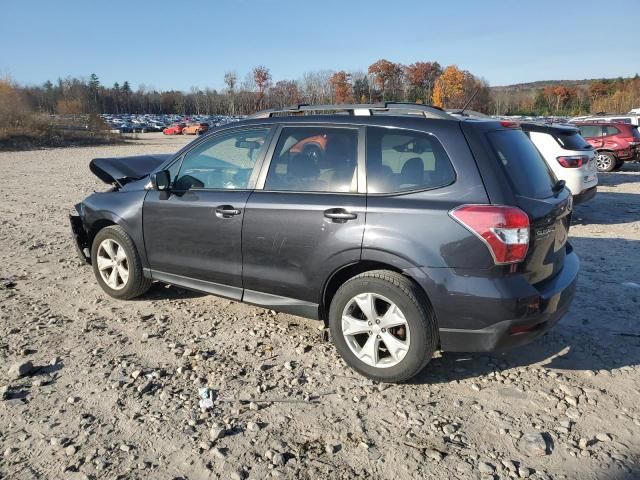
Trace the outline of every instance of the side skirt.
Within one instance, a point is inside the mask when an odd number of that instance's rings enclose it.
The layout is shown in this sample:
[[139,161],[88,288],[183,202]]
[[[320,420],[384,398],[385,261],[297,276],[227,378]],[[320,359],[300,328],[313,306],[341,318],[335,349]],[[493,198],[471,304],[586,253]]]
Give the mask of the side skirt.
[[191,278],[145,268],[142,273],[148,278],[192,290],[211,294],[281,312],[312,319],[320,319],[318,304],[282,296],[274,295],[240,288]]

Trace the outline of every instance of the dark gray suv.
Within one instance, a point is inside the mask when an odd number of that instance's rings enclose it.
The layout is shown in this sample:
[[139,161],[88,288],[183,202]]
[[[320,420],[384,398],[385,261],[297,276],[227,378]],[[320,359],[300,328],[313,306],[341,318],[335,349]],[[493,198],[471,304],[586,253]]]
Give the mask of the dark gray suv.
[[524,344],[543,334],[570,308],[580,263],[567,240],[572,207],[571,193],[548,170],[538,152],[516,123],[455,118],[436,108],[421,105],[384,103],[367,105],[314,106],[300,105],[277,111],[261,112],[246,120],[215,129],[172,155],[93,159],[89,168],[100,178],[114,186],[110,191],[92,194],[77,206],[70,220],[81,258],[92,265],[100,287],[115,298],[128,299],[144,294],[155,280],[326,322],[339,353],[352,368],[372,379],[391,382],[406,380],[421,371],[436,351],[486,351]]

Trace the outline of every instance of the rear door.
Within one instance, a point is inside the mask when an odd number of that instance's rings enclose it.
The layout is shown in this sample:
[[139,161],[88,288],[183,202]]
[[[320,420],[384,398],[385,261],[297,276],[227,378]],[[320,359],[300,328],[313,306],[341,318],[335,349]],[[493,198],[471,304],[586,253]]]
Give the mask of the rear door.
[[363,163],[362,142],[363,130],[356,126],[293,125],[282,126],[278,133],[278,140],[267,155],[271,160],[269,166],[264,168],[255,190],[246,204],[243,232],[243,280],[245,291],[244,300],[251,303],[278,306],[279,310],[313,317],[317,315],[324,282],[337,268],[360,260],[365,220],[366,196],[358,187],[359,164]]
[[529,281],[534,284],[552,277],[562,269],[566,253],[566,246],[571,219],[572,203],[571,193],[566,189],[554,191],[557,180],[529,138],[520,129],[505,128],[489,130],[486,134],[493,158],[498,164],[514,195],[514,203],[530,216],[531,226],[529,252],[522,268]]
[[588,143],[594,147],[594,149],[599,149],[603,147],[603,134],[602,125],[579,125],[578,127],[582,136],[586,139]]

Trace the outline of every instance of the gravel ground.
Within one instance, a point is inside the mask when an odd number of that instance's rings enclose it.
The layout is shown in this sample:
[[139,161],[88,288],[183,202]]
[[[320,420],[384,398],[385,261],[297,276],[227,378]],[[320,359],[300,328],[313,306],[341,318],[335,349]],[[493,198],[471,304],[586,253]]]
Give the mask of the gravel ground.
[[[411,384],[387,385],[367,381],[347,368],[330,343],[323,342],[316,322],[158,284],[139,301],[120,302],[106,296],[96,284],[91,269],[77,264],[67,221],[68,208],[95,189],[106,189],[86,168],[91,157],[175,151],[189,139],[148,134],[123,146],[45,150],[0,154],[2,176],[0,226],[0,478],[152,478],[156,479],[245,478],[325,478],[594,479],[617,480],[640,478],[640,332],[638,310],[640,286],[640,169],[630,164],[623,172],[601,175],[600,193],[591,203],[577,207],[570,238],[583,263],[577,296],[568,316],[545,337],[525,347],[502,354],[439,354]],[[201,387],[208,387],[212,405],[199,407]]]

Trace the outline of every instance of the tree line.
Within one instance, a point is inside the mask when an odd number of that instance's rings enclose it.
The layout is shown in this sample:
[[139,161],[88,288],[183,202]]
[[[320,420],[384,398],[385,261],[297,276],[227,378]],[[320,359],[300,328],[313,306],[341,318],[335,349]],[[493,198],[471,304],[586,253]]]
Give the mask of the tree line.
[[381,58],[369,66],[367,70],[354,72],[325,70],[304,73],[298,80],[274,80],[269,68],[260,65],[255,67],[240,80],[236,72],[230,71],[223,75],[224,88],[218,89],[193,87],[187,92],[176,90],[161,91],[141,85],[135,91],[127,80],[109,86],[103,85],[96,74],[91,74],[88,79],[68,78],[33,86],[12,86],[22,102],[32,112],[55,114],[104,113],[201,114],[247,115],[266,108],[275,108],[298,103],[322,104],[371,103],[382,101],[401,101],[431,104],[445,108],[461,108],[471,99],[467,108],[490,114],[571,115],[600,112],[625,112],[640,106],[640,77],[587,81],[574,85],[564,82],[543,87],[527,86],[498,87],[491,89],[486,81],[454,65],[443,67],[436,61],[420,61],[405,65]]
[[207,114],[246,115],[265,108],[274,108],[299,103],[331,104],[338,103],[371,103],[381,101],[403,101],[433,104],[446,108],[460,108],[473,96],[470,108],[487,112],[493,107],[487,82],[454,65],[444,68],[437,62],[416,62],[406,66],[382,58],[370,65],[366,72],[360,71],[352,72],[324,70],[304,73],[300,79],[274,81],[269,68],[258,65],[241,80],[235,72],[226,72],[223,77],[225,88],[219,89],[193,87],[188,91],[151,89],[141,85],[134,91],[128,81],[117,82],[110,86],[103,85],[96,74],[91,74],[88,79],[68,78],[33,86],[15,86],[31,109],[36,112],[54,114],[98,113]]
[[623,78],[586,81],[577,85],[569,85],[560,83],[539,88],[528,87],[520,89],[516,86],[502,89],[496,89],[493,93],[493,113],[506,114],[547,115],[566,115],[570,116],[593,113],[625,113],[634,108],[640,107],[640,76],[636,74],[633,78]]

